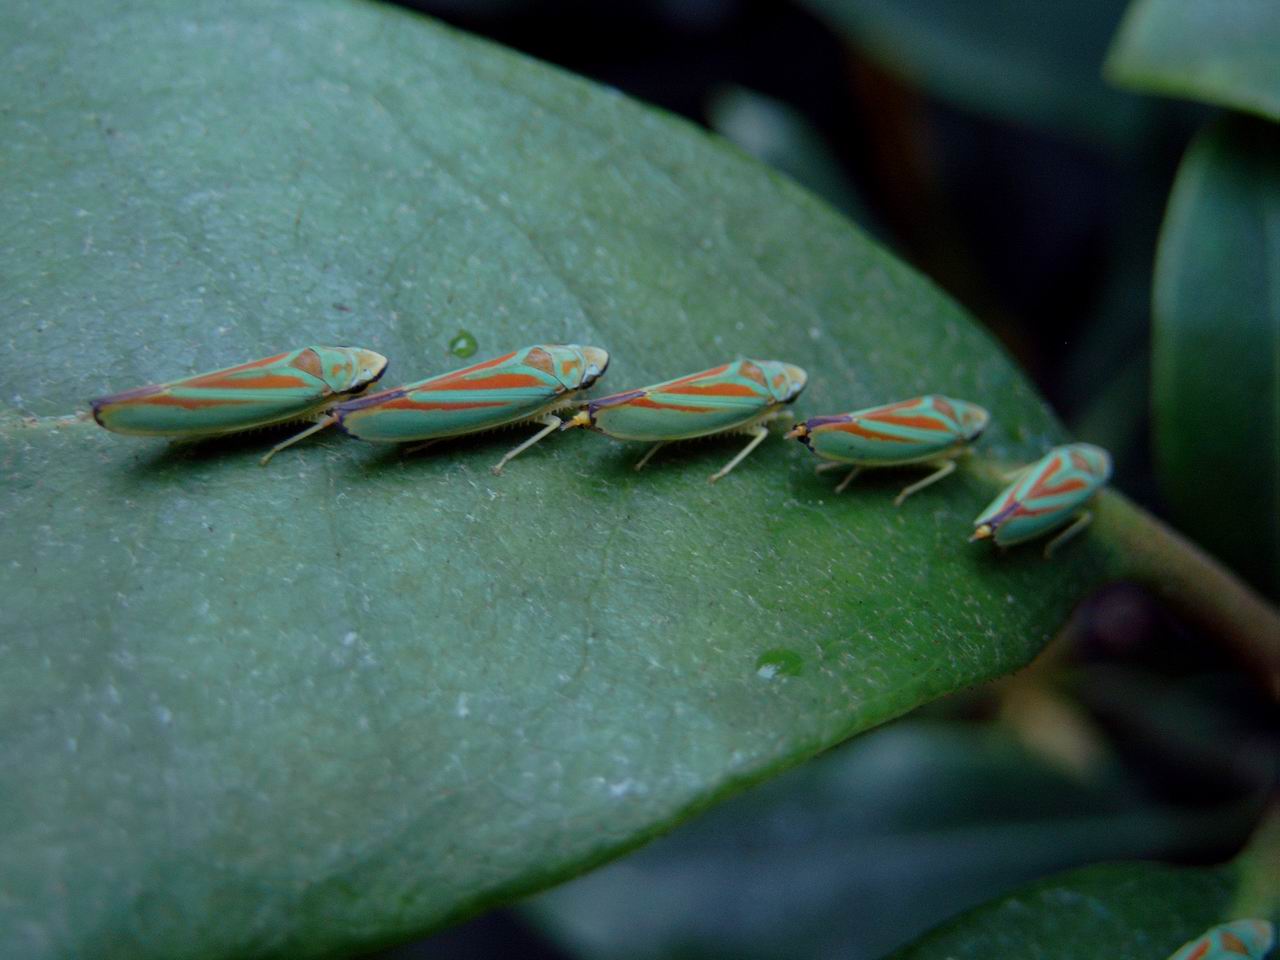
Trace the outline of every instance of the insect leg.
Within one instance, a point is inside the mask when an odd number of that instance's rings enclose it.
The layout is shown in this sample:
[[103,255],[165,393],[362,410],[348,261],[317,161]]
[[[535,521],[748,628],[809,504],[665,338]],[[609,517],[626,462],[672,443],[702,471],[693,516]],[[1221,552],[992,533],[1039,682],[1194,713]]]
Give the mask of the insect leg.
[[1058,547],[1088,526],[1092,519],[1092,513],[1086,510],[1077,517],[1074,522],[1046,544],[1044,551],[1044,559],[1049,559]]
[[560,427],[562,422],[559,418],[550,414],[540,417],[536,422],[543,424],[544,428],[527,440],[514,448],[504,455],[499,462],[490,469],[494,475],[499,475],[506,463]]
[[818,464],[815,468],[815,474],[820,474],[845,467],[845,463],[838,461],[827,461]]
[[644,455],[635,465],[633,469],[637,471],[641,470],[645,465],[659,449],[665,445],[666,441],[660,441],[647,451]]
[[955,461],[948,459],[932,473],[920,480],[905,487],[894,500],[895,506],[900,506],[910,496],[951,474],[956,468]]
[[260,459],[260,464],[264,466],[280,451],[313,434],[334,424],[337,418],[331,414],[322,418],[305,430],[276,445]]
[[837,486],[834,491],[837,494],[841,494],[860,473],[863,467],[859,466],[855,466]]
[[769,435],[768,429],[762,425],[758,425],[751,429],[752,439],[730,462],[714,474],[710,476],[708,482],[713,483],[726,475]]

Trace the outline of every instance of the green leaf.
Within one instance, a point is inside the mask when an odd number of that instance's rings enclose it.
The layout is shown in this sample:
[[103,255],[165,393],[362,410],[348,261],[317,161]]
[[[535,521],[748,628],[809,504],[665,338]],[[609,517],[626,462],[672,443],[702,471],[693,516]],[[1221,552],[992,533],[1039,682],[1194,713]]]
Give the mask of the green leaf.
[[999,727],[929,722],[909,718],[850,743],[729,802],[623,861],[559,887],[529,902],[523,910],[581,960],[664,960],[668,958],[775,958],[880,957],[960,911],[1040,876],[1101,859],[1201,854],[1250,829],[1259,808],[1191,814],[1157,806],[1113,763],[1096,763],[1084,778],[1054,768]]
[[1161,236],[1155,278],[1153,376],[1157,463],[1162,486],[1177,520],[1185,530],[1274,596],[1280,595],[1280,350],[1280,129],[1262,122],[1238,120],[1215,125],[1192,144],[1178,174]]
[[[360,343],[392,357],[389,383],[455,367],[459,330],[475,340],[478,359],[532,341],[601,343],[615,354],[605,387],[620,390],[743,355],[786,358],[810,369],[804,412],[830,412],[936,389],[984,402],[996,417],[983,449],[1002,461],[1028,460],[1062,434],[1006,357],[955,304],[800,188],[689,125],[569,76],[396,10],[358,3],[237,0],[208,5],[18,0],[0,9],[1,316],[9,361],[0,372],[0,500],[7,550],[0,572],[0,851],[0,955],[43,957],[309,957],[407,938],[616,856],[724,796],[938,695],[1024,665],[1112,561],[1102,536],[1086,536],[1046,564],[1034,548],[1000,556],[964,539],[996,484],[970,468],[894,510],[890,498],[915,472],[869,477],[838,499],[803,450],[776,437],[714,488],[705,479],[740,446],[740,438],[673,449],[637,475],[635,450],[583,432],[548,439],[494,479],[487,467],[524,432],[462,441],[410,458],[326,434],[258,467],[271,435],[173,449],[65,418],[88,397],[312,343]],[[795,671],[760,671],[760,656],[794,653]]]
[[976,910],[922,939],[919,943],[895,955],[895,960],[964,960],[1012,954],[1032,960],[1089,960],[1101,955],[1118,960],[1162,960],[1187,941],[1224,919],[1237,884],[1232,868],[1206,869],[1182,868],[1144,863],[1092,866],[1047,880]]
[[1244,917],[1280,920],[1277,823],[1274,817],[1264,823],[1246,850],[1228,865],[1212,868],[1175,867],[1150,863],[1117,863],[1088,867],[1036,883],[1016,893],[983,906],[929,934],[913,946],[893,956],[895,960],[967,960],[1008,954],[1038,960],[1087,960],[1101,956],[1123,960],[1160,960],[1216,924]]
[[1117,84],[1140,91],[1165,94],[1219,104],[1280,121],[1280,6],[1269,0],[1133,0],[1106,61],[1106,75]]
[[860,51],[888,70],[943,101],[1007,122],[1030,125],[1117,150],[1132,150],[1149,131],[1153,118],[1150,106],[1138,98],[1109,88],[1099,75],[1107,47],[1124,10],[1124,0],[1084,0],[1068,4],[1052,0],[990,0],[980,3],[956,3],[951,0],[805,0],[806,5],[849,35]]

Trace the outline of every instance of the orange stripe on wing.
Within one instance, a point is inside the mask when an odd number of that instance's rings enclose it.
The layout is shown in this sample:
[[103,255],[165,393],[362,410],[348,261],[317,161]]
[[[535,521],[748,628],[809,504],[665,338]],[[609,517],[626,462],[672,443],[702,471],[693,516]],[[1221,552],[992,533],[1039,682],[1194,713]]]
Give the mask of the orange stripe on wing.
[[169,394],[164,394],[145,398],[131,402],[142,405],[171,406],[186,409],[204,409],[232,405],[237,405],[254,402],[246,398],[225,399],[182,397]]
[[432,390],[449,391],[498,389],[511,389],[546,386],[544,381],[532,374],[504,373],[474,379],[453,377],[425,385],[424,388]]
[[878,412],[871,414],[865,414],[864,418],[878,422],[930,431],[945,432],[950,432],[950,428],[935,418],[927,416],[902,416]]
[[900,437],[868,429],[862,426],[855,421],[821,426],[818,430],[823,431],[827,430],[845,432],[868,439],[907,443],[912,442],[910,438]]
[[912,398],[912,399],[890,403],[876,408],[872,411],[862,415],[867,417],[874,416],[879,416],[894,413],[901,410],[918,408],[921,402],[921,398]]
[[719,376],[726,372],[729,368],[730,364],[723,364],[723,365],[683,377],[661,386],[661,392],[680,392],[675,390],[676,387],[701,379]]
[[1029,489],[1026,495],[1029,499],[1040,495],[1050,481],[1058,472],[1062,465],[1061,460],[1055,457],[1041,474],[1037,476],[1033,484]]
[[265,367],[275,364],[288,356],[288,352],[216,371],[184,381],[184,385],[193,386],[207,386],[206,381],[220,379],[234,373]]
[[466,376],[475,372],[499,366],[509,361],[516,356],[518,351],[514,351],[505,355],[485,361],[480,362],[453,372],[443,375],[437,379],[443,380]]
[[1068,478],[1055,485],[1051,484],[1051,480],[1059,471],[1062,466],[1062,460],[1056,458],[1042,475],[1038,477],[1027,495],[1028,499],[1046,496],[1053,496],[1078,490],[1083,489],[1087,486],[1086,481],[1078,478]]
[[715,408],[708,407],[659,402],[654,401],[645,395],[641,395],[620,404],[614,404],[614,406],[631,406],[649,409],[658,409],[692,413],[702,413],[715,412]]
[[[416,410],[420,411],[465,410],[483,408],[491,408],[507,406],[506,401],[470,402],[456,402],[442,401],[438,402],[416,401],[407,396],[403,396],[372,406],[378,410]],[[358,409],[372,409],[369,405]]]
[[1236,953],[1248,957],[1249,955],[1249,948],[1242,940],[1229,930],[1222,930],[1220,933],[1220,939],[1223,950],[1227,952]]
[[723,383],[706,386],[697,386],[690,383],[680,385],[680,389],[675,389],[673,384],[651,392],[665,394],[669,393],[699,396],[748,397],[759,397],[761,392],[744,384],[730,383]]
[[1087,482],[1078,478],[1071,478],[1056,486],[1050,487],[1044,487],[1037,490],[1037,495],[1044,495],[1053,496],[1086,488],[1088,486]]
[[1088,461],[1082,455],[1075,451],[1071,451],[1070,458],[1074,467],[1080,471],[1087,474],[1094,473]]
[[[1063,493],[1067,493],[1088,486],[1083,481],[1075,480],[1070,480],[1057,487],[1041,489],[1035,487],[1028,498],[1039,496],[1055,496]],[[1054,512],[1061,510],[1062,506],[1050,506],[1038,508],[1029,507],[1025,502],[1018,502],[1018,515],[1032,517]]]
[[226,389],[230,390],[241,389],[290,389],[311,387],[310,383],[292,375],[282,374],[268,374],[254,377],[233,377],[229,376],[216,379],[202,378],[197,382],[185,383],[183,387],[197,386],[206,389]]

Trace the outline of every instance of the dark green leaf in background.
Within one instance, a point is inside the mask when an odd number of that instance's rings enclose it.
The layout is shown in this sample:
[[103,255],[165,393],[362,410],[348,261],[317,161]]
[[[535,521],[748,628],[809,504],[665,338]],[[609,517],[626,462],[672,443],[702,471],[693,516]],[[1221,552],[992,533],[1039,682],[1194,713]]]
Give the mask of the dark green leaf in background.
[[1053,877],[978,908],[931,933],[911,947],[893,956],[895,960],[965,960],[1010,955],[1036,960],[1089,960],[1102,956],[1116,960],[1163,960],[1185,943],[1220,923],[1245,917],[1280,920],[1280,824],[1272,813],[1240,855],[1222,867],[1191,868],[1137,862],[1097,865]]
[[1100,74],[1106,50],[1125,7],[1123,0],[1083,0],[1067,4],[1053,0],[992,0],[976,3],[948,0],[804,0],[813,11],[847,33],[859,50],[882,66],[943,101],[1007,122],[1031,125],[1075,139],[1122,151],[1134,150],[1148,131],[1152,110],[1143,100],[1106,86]]
[[1197,869],[1138,863],[1093,866],[1047,880],[978,909],[922,939],[919,943],[895,955],[894,960],[975,960],[997,956],[1015,956],[1029,960],[1095,960],[1102,955],[1111,960],[1163,960],[1184,943],[1225,919],[1237,887],[1234,868]]
[[[704,479],[737,448],[737,440],[668,450],[641,475],[629,469],[640,452],[585,433],[552,438],[494,478],[487,470],[514,435],[461,442],[409,459],[330,434],[258,468],[268,436],[181,448],[116,436],[67,418],[87,397],[314,343],[360,343],[392,357],[389,384],[456,366],[459,330],[474,339],[477,358],[538,340],[599,343],[615,353],[605,387],[619,390],[743,355],[790,359],[812,373],[802,411],[829,412],[935,390],[982,401],[996,417],[983,449],[1001,461],[1029,460],[1063,434],[998,348],[949,300],[804,191],[713,138],[623,97],[394,10],[347,2],[18,2],[0,6],[0,322],[9,361],[0,370],[0,508],[6,539],[0,595],[0,955],[20,957],[307,957],[400,940],[598,864],[730,793],[927,700],[1026,663],[1111,561],[1101,536],[1085,537],[1048,565],[1033,548],[1001,557],[964,539],[994,486],[970,469],[895,509],[889,503],[905,476],[869,477],[838,500],[804,451],[776,438],[715,488]],[[762,670],[785,651],[793,670]]]
[[1233,120],[1215,126],[1195,141],[1184,160],[1170,203],[1161,237],[1155,278],[1154,403],[1158,468],[1162,486],[1179,525],[1274,596],[1280,595],[1280,128],[1258,121]]
[[1135,0],[1126,15],[1106,63],[1106,74],[1115,82],[1128,88],[1214,103],[1280,120],[1280,5],[1272,0]]
[[865,203],[820,134],[801,113],[787,103],[739,86],[727,86],[717,91],[708,105],[708,120],[712,128],[761,161],[788,175],[829,203],[864,229],[871,231],[875,226]]

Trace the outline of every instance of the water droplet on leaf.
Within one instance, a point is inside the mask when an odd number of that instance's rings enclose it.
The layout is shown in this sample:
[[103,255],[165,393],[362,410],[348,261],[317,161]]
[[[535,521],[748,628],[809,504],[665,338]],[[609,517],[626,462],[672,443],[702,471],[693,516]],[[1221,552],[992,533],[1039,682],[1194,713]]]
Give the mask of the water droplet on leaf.
[[795,651],[783,648],[779,648],[766,651],[760,655],[755,664],[757,675],[764,679],[774,679],[778,677],[796,676],[801,673],[803,665],[803,658]]
[[460,358],[468,358],[476,352],[478,344],[475,338],[469,331],[462,329],[449,341],[448,347],[450,352]]

